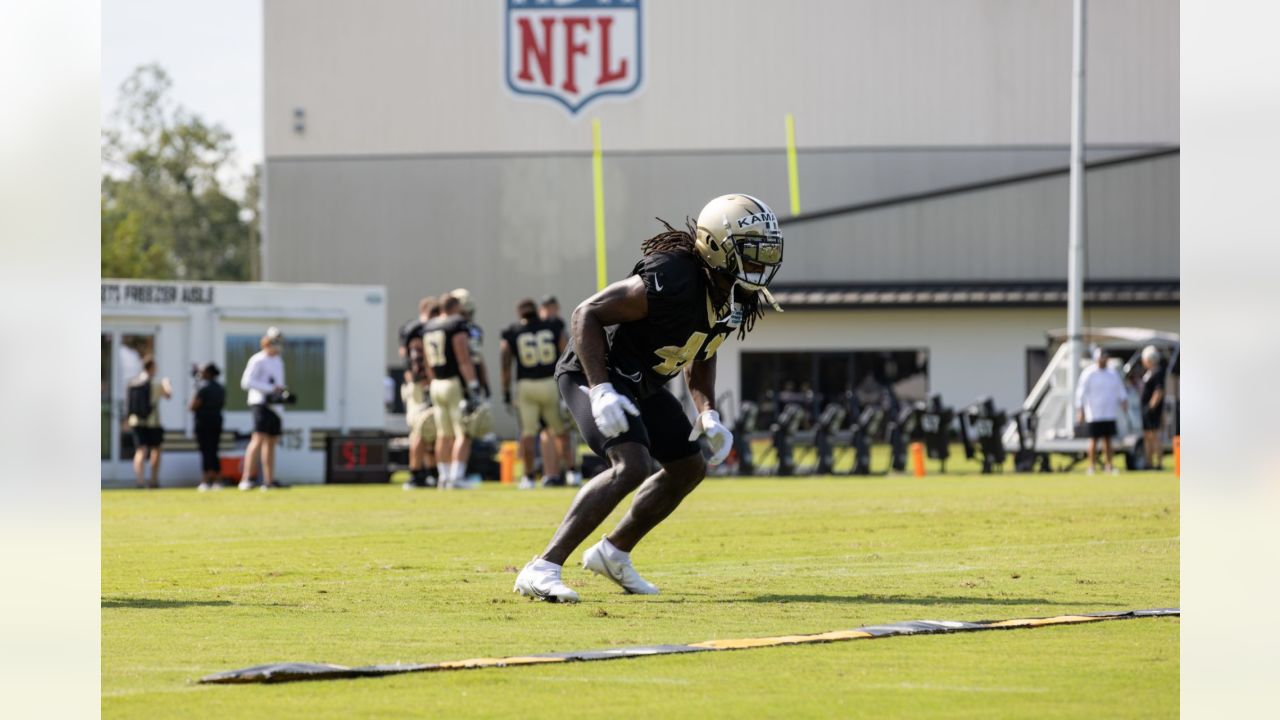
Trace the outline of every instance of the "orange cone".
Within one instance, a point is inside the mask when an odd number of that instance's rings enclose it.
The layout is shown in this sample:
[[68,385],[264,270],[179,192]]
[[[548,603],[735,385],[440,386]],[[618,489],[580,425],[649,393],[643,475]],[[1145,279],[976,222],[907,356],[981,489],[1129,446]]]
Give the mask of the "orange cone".
[[910,450],[913,468],[913,473],[915,477],[923,477],[926,475],[925,464],[925,450],[923,442],[915,442],[910,444]]
[[1173,447],[1174,471],[1176,477],[1180,477],[1180,435],[1173,437]]
[[504,485],[509,485],[514,484],[515,467],[517,454],[517,443],[509,441],[501,443],[499,452],[500,468],[500,482]]

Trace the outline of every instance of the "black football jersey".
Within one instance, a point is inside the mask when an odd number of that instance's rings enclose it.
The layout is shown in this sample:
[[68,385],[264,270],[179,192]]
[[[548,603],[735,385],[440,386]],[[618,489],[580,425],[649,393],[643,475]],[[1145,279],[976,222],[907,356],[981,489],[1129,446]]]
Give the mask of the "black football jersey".
[[[648,315],[643,319],[606,328],[608,351],[606,363],[612,375],[621,377],[636,397],[643,398],[656,392],[694,360],[709,360],[734,329],[729,326],[715,312],[708,293],[707,280],[698,257],[684,253],[655,253],[641,259],[630,274],[640,276],[646,288]],[[568,349],[557,367],[557,374],[582,371],[581,364],[573,349]]]
[[415,338],[422,338],[426,323],[420,319],[416,318],[401,327],[399,334],[402,347],[408,348],[410,342]]
[[470,339],[468,322],[460,316],[452,317],[439,317],[432,320],[425,326],[423,334],[424,347],[428,364],[430,365],[436,379],[446,379],[460,376],[459,363],[452,342],[454,336],[461,333]]
[[516,361],[516,376],[517,380],[530,379],[541,379],[553,376],[559,355],[560,331],[555,324],[544,320],[535,320],[531,322],[513,324],[503,333],[503,337]]

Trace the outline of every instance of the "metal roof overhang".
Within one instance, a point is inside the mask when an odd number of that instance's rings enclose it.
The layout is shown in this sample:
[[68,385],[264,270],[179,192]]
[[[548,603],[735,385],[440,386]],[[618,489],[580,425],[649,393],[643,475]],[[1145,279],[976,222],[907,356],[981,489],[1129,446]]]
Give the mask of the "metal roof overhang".
[[[770,289],[783,309],[832,309],[918,307],[1040,307],[1065,305],[1067,298],[1066,281],[1029,281],[1025,282],[949,283],[943,282],[825,285],[782,285]],[[1085,282],[1084,303],[1093,306],[1177,306],[1180,302],[1180,280],[1099,280]]]

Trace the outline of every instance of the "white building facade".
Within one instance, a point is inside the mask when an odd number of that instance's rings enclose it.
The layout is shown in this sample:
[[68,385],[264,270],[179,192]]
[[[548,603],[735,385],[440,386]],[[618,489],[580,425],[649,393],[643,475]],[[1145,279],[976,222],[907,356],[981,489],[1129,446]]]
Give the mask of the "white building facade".
[[127,422],[125,388],[142,369],[142,357],[153,356],[158,376],[170,378],[174,396],[159,403],[159,420],[166,433],[160,478],[163,486],[194,485],[200,478],[200,458],[194,443],[194,418],[187,406],[196,389],[192,368],[212,361],[220,368],[227,393],[224,424],[226,455],[242,455],[232,435],[247,436],[253,428],[252,412],[239,385],[243,369],[268,327],[278,327],[286,337],[283,352],[287,385],[299,398],[286,409],[277,458],[277,475],[287,482],[319,483],[324,478],[324,435],[360,430],[379,430],[384,426],[383,347],[386,289],[380,286],[332,286],[261,283],[186,283],[104,279],[102,283],[101,376],[102,392],[102,480],[104,487],[132,486],[134,478],[131,462],[135,446]]

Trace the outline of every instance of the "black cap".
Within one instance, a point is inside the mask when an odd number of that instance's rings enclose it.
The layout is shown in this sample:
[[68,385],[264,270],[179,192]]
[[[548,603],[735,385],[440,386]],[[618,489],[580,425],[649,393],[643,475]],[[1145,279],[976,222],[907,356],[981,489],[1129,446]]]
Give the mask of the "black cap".
[[557,298],[553,295],[546,295],[540,300],[540,305],[545,306],[551,304],[558,304]]
[[200,369],[203,374],[209,375],[212,377],[216,377],[220,375],[220,370],[216,364],[212,362],[210,362],[203,365]]

